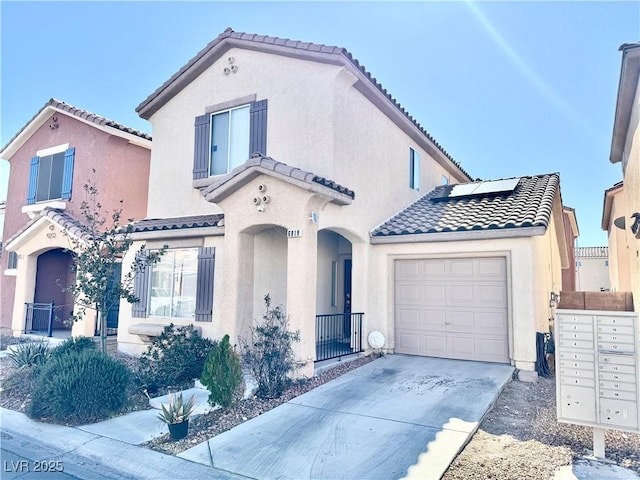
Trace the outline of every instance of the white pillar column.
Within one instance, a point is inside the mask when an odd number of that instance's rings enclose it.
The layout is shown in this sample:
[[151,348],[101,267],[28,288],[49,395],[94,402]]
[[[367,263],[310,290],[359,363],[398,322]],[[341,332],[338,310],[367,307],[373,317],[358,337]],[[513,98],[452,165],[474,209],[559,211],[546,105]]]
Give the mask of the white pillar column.
[[317,274],[317,233],[315,228],[309,228],[303,232],[302,237],[288,238],[287,283],[287,304],[286,313],[290,318],[290,329],[300,331],[300,342],[294,343],[294,348],[297,359],[305,363],[295,374],[299,377],[304,376],[309,377],[313,376],[314,370],[315,348],[315,329]]
[[26,308],[25,303],[32,303],[34,299],[36,278],[37,262],[37,255],[24,255],[19,257],[17,268],[16,283],[12,323],[12,329],[14,336],[18,336],[25,332]]

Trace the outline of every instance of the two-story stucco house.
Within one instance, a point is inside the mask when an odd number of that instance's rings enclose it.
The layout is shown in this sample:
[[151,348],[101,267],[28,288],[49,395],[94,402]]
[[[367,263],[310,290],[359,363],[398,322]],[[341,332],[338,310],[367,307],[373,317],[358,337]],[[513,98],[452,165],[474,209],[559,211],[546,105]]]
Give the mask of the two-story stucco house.
[[623,180],[605,191],[602,222],[602,229],[608,232],[608,238],[610,257],[610,281],[612,289],[618,291],[631,291],[633,295],[634,308],[636,312],[640,311],[640,81],[640,42],[621,45],[622,61],[614,120],[610,158],[611,163],[621,163]]
[[386,351],[508,363],[533,371],[536,358],[536,331],[548,331],[550,293],[561,289],[561,268],[567,265],[559,175],[549,174],[475,183],[469,175],[392,96],[343,48],[225,30],[136,108],[140,116],[151,121],[154,139],[149,180],[148,218],[137,223],[134,248],[145,242],[148,249],[170,246],[163,260],[138,276],[136,305],[121,304],[119,348],[132,354],[143,350],[150,334],[171,322],[178,324],[195,323],[207,337],[246,337],[254,320],[262,317],[266,293],[289,314],[291,327],[302,334],[295,353],[307,364],[299,374],[312,374],[314,361],[345,353],[372,349],[367,339],[373,331]]
[[[3,252],[0,270],[0,311],[2,326],[10,329],[17,335],[26,332],[48,332],[48,318],[53,318],[53,330],[71,330],[68,321],[74,306],[74,299],[62,289],[73,281],[69,238],[64,234],[76,235],[82,218],[80,203],[86,199],[83,185],[89,180],[94,181],[104,213],[123,207],[123,219],[132,218],[138,219],[146,217],[151,136],[52,98],[33,117],[0,151],[0,157],[9,161],[10,170],[3,237]],[[73,335],[94,335],[94,317],[73,325]],[[116,328],[118,320],[116,311],[110,313],[109,328]],[[53,317],[47,307],[53,303]]]

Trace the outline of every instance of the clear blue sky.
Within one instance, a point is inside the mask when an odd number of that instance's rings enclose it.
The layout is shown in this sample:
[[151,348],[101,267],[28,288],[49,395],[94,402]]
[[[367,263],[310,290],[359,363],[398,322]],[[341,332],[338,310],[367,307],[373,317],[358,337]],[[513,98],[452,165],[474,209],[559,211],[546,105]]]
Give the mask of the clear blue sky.
[[[312,3],[308,2],[61,2],[0,2],[1,27],[1,142],[2,146],[52,97],[152,134],[149,123],[135,115],[135,107],[228,26],[240,31],[346,47],[472,176],[485,179],[553,172],[560,172],[563,202],[577,210],[581,246],[606,245],[606,236],[600,228],[604,190],[622,178],[620,164],[611,165],[608,160],[620,66],[619,44],[640,40],[640,6],[638,2],[409,2]],[[6,170],[0,170],[0,198],[5,196]]]

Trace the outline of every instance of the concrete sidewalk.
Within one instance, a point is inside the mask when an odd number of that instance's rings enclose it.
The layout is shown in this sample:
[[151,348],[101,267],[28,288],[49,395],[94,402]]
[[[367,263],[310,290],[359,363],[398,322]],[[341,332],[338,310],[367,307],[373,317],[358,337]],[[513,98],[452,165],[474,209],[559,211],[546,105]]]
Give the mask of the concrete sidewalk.
[[[94,479],[221,479],[235,480],[245,478],[223,470],[199,464],[120,441],[83,431],[79,429],[33,421],[22,413],[0,408],[2,450],[27,459],[32,472],[25,476],[19,471],[11,472],[11,463],[3,464],[2,478],[56,478],[56,474],[44,472],[38,475],[33,472],[34,461],[59,461],[63,463],[65,473],[73,478]],[[123,423],[127,422],[128,415],[121,417]]]

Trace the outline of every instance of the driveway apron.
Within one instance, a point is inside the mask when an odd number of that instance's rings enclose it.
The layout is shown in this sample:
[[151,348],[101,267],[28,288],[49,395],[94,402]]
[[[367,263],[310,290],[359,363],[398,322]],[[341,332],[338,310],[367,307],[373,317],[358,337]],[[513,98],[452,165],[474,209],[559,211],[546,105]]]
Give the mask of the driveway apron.
[[511,376],[514,368],[506,365],[391,354],[367,364],[180,454],[183,458],[256,479],[395,479],[407,476],[418,478],[439,478],[476,430],[479,423]]

